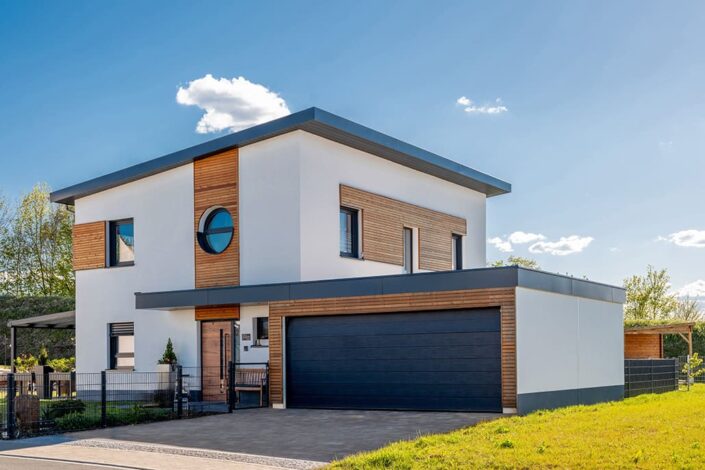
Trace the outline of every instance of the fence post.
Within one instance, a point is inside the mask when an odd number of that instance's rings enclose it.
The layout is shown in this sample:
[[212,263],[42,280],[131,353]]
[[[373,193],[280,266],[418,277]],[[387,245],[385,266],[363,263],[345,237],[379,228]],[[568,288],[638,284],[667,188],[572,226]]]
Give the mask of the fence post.
[[176,394],[175,394],[177,402],[177,418],[182,418],[183,412],[183,379],[182,366],[177,364],[176,369],[177,376],[176,387]]
[[227,384],[228,390],[227,394],[228,408],[228,413],[232,413],[235,405],[235,395],[234,391],[235,383],[235,365],[233,361],[228,361],[228,377]]
[[101,373],[101,427],[107,427],[107,381],[106,372],[104,369]]
[[690,390],[690,386],[691,370],[691,363],[690,359],[691,359],[690,355],[686,355],[687,365],[687,371],[686,380],[687,388],[688,392]]
[[8,439],[15,439],[15,397],[16,393],[15,374],[10,372],[7,376],[7,394],[6,401],[7,423],[7,433]]

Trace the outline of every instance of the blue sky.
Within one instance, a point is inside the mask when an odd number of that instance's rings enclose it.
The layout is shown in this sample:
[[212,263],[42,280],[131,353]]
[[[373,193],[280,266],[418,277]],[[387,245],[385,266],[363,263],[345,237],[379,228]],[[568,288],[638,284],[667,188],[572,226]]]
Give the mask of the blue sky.
[[[215,79],[243,77],[278,94],[291,112],[316,105],[513,183],[514,193],[489,200],[487,236],[504,242],[516,231],[534,234],[532,243],[513,243],[513,254],[532,256],[546,269],[616,283],[651,264],[669,269],[675,289],[705,278],[705,58],[705,4],[654,2],[355,2],[353,7],[341,2],[17,2],[0,1],[0,191],[14,198],[40,180],[59,188],[222,135],[228,130],[207,134],[194,132],[204,110],[176,103],[177,90],[210,73]],[[507,256],[490,243],[488,260]],[[556,255],[549,252],[567,246],[571,254]],[[473,101],[470,106],[457,103],[461,96]],[[491,115],[486,107],[506,107]]]

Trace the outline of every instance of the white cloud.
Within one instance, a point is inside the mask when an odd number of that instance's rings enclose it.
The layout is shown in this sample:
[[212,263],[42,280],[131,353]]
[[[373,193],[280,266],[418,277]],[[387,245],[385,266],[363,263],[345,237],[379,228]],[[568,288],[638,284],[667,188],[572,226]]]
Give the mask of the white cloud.
[[488,243],[489,243],[502,252],[513,252],[512,244],[508,241],[504,240],[499,237],[495,237],[488,239]]
[[545,240],[545,236],[541,234],[522,232],[524,231],[516,231],[509,235],[508,240],[510,242],[513,244],[523,244],[530,243],[542,240]]
[[508,108],[503,104],[501,99],[498,97],[493,105],[487,104],[480,106],[476,105],[472,100],[464,96],[462,96],[456,100],[456,103],[464,107],[465,112],[473,114],[500,114],[508,111]]
[[177,103],[188,106],[196,106],[206,111],[197,124],[196,132],[201,133],[218,132],[224,130],[236,131],[290,114],[286,102],[276,93],[262,85],[251,82],[242,76],[231,79],[224,78],[216,79],[210,74],[189,82],[188,87],[180,87],[176,96]]
[[547,253],[552,255],[561,256],[582,252],[594,239],[591,237],[583,237],[575,235],[572,235],[567,237],[562,237],[557,241],[553,242],[549,241],[540,241],[530,246],[528,250],[532,253]]
[[675,293],[679,297],[702,298],[705,298],[705,280],[697,280],[684,286]]
[[617,247],[611,247],[610,246],[609,251],[614,253],[619,252],[621,252],[621,249]]
[[678,232],[672,233],[665,237],[658,237],[658,240],[666,241],[682,247],[688,247],[705,248],[705,230],[700,230],[690,229],[688,230],[683,230]]

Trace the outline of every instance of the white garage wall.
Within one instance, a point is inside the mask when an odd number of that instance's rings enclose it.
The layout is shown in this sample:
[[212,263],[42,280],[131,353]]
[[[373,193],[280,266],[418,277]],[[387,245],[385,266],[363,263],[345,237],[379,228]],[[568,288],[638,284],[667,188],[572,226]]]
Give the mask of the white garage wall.
[[517,382],[518,394],[620,385],[624,384],[623,361],[623,316],[621,304],[588,299],[522,288],[516,288],[517,371]]
[[75,203],[76,223],[82,223],[130,218],[134,218],[135,252],[135,266],[78,271],[76,275],[77,355],[77,371],[82,372],[96,372],[108,367],[108,324],[114,322],[135,322],[136,370],[150,371],[155,369],[156,363],[163,353],[167,340],[171,336],[180,363],[188,366],[197,365],[197,327],[193,310],[166,312],[135,309],[135,292],[144,292],[194,288],[193,211],[193,165],[187,165],[79,199]]

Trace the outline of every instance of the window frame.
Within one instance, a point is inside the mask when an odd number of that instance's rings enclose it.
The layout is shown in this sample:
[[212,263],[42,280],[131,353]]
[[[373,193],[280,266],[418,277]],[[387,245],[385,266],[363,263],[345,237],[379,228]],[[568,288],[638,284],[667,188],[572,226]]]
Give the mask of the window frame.
[[[203,221],[197,234],[197,238],[199,245],[203,251],[209,254],[216,255],[222,254],[226,252],[232,243],[234,238],[235,222],[232,213],[225,207],[218,206],[211,208],[204,213],[202,217]],[[230,237],[228,243],[222,250],[218,251],[214,250],[208,241],[208,235],[213,234],[220,234],[223,233],[229,233]],[[226,213],[230,219],[231,223],[231,227],[219,228],[212,230],[208,230],[209,225],[216,215],[223,212]]]
[[[127,371],[135,371],[135,354],[134,347],[135,341],[134,322],[117,322],[108,324],[108,345],[109,349],[108,354],[108,370]],[[119,337],[132,337],[133,345],[133,351],[130,353],[120,352],[119,347]],[[117,325],[119,324],[128,324],[132,325],[131,334],[122,334],[113,332],[113,325]],[[118,366],[118,359],[123,359],[126,358],[132,358],[132,366]]]
[[[261,343],[265,340],[268,344],[269,338],[269,334],[268,336],[269,328],[269,316],[262,316],[260,317],[254,317],[253,334],[253,341],[255,346],[265,346],[269,345]],[[266,328],[267,334],[265,338],[260,335],[265,328],[262,327],[262,323],[266,323]]]
[[345,212],[350,218],[351,249],[351,251],[349,252],[340,251],[340,256],[343,257],[355,259],[360,259],[360,231],[359,229],[360,225],[359,220],[360,214],[360,210],[355,208],[344,206],[339,206],[339,245],[342,234],[342,225],[340,225],[340,215]]
[[[404,226],[402,232],[402,248],[403,264],[402,264],[405,274],[412,274],[415,272],[414,241],[414,229],[411,227]],[[407,250],[408,252],[408,267],[407,264]]]
[[463,236],[459,234],[452,234],[452,266],[453,270],[463,270]]
[[[116,241],[117,237],[117,228],[123,225],[132,225],[133,229],[133,239],[134,237],[134,218],[125,218],[123,219],[109,221],[108,226],[109,235],[107,236],[109,245],[108,256],[108,261],[107,265],[112,268],[117,267],[133,266],[135,263],[134,259],[129,261],[117,261],[118,257],[118,253]],[[134,251],[134,239],[133,241],[133,253]]]

